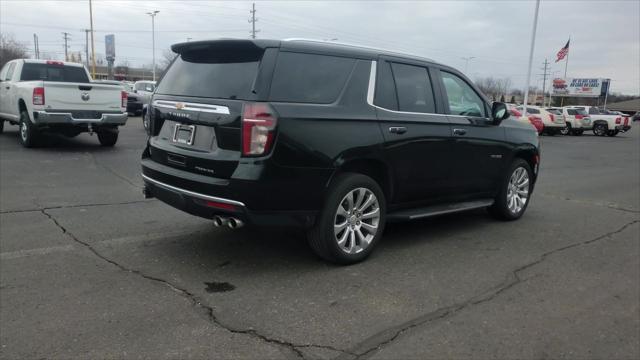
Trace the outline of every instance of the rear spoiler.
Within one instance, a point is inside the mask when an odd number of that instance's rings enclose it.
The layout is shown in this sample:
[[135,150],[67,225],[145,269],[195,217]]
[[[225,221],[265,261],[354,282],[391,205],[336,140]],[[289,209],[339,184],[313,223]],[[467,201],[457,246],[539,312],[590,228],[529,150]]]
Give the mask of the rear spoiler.
[[235,39],[217,39],[215,40],[194,41],[188,42],[178,43],[171,46],[171,49],[174,53],[181,54],[189,50],[194,50],[209,49],[219,51],[223,51],[238,50],[242,49],[247,50],[260,50],[269,47],[280,47],[280,40],[263,40]]

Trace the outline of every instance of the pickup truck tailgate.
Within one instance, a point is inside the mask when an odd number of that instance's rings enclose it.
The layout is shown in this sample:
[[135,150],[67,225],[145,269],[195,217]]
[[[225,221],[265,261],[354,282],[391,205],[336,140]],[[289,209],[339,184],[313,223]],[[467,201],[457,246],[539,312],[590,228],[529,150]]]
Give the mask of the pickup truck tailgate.
[[121,95],[122,89],[116,85],[91,83],[77,83],[44,81],[45,95],[45,105],[47,109],[56,110],[80,110],[103,111],[121,111],[121,106],[122,102]]

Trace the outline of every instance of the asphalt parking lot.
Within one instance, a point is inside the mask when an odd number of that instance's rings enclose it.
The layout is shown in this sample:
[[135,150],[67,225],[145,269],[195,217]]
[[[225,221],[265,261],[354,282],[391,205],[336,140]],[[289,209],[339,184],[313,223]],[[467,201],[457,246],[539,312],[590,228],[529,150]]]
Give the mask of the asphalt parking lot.
[[300,235],[290,230],[216,229],[209,221],[189,216],[158,201],[142,199],[139,159],[146,137],[139,118],[130,118],[115,148],[101,148],[96,138],[85,134],[73,139],[53,138],[43,148],[25,149],[18,144],[17,126],[6,126],[0,142],[0,358],[374,358],[537,358],[597,358],[640,359],[640,127],[615,137],[543,137],[541,175],[527,213],[519,222],[501,223],[478,211],[389,226],[377,251],[364,263],[347,267],[331,266],[316,258]]

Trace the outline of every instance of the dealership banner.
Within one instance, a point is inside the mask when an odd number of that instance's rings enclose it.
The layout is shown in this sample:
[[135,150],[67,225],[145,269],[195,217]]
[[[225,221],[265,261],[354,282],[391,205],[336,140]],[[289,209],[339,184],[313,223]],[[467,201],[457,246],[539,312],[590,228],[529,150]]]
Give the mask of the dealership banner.
[[557,78],[553,80],[552,89],[552,96],[557,97],[596,97],[603,96],[606,92],[609,80],[600,78]]

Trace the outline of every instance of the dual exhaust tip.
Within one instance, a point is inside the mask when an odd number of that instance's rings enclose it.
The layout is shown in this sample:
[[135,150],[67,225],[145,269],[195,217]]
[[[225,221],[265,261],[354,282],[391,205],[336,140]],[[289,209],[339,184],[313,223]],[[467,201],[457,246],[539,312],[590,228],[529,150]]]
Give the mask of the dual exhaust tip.
[[244,224],[241,220],[233,217],[225,217],[217,215],[213,217],[213,222],[216,227],[222,227],[227,226],[232,229],[234,229],[241,228]]

